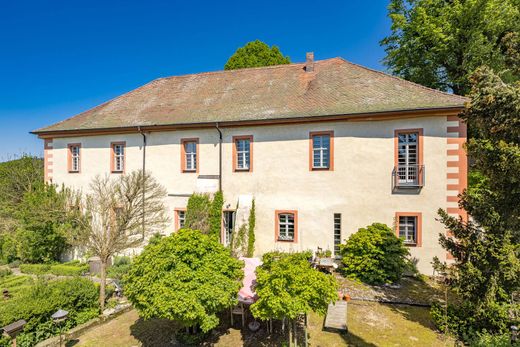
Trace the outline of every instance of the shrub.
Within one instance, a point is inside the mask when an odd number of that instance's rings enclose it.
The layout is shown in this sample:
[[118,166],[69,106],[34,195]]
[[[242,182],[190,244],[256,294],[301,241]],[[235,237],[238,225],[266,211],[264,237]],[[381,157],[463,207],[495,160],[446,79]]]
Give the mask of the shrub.
[[6,277],[12,274],[12,271],[8,268],[0,268],[0,278]]
[[28,322],[18,339],[18,346],[34,346],[37,342],[58,334],[56,325],[52,323],[51,315],[60,308],[69,311],[69,317],[63,327],[67,329],[79,324],[83,323],[99,314],[98,301],[98,291],[95,285],[90,280],[82,278],[75,278],[53,281],[40,281],[16,297],[8,301],[0,306],[0,326],[4,326],[20,319],[24,319]]
[[20,269],[22,273],[38,275],[49,274],[53,274],[57,276],[80,276],[88,272],[89,268],[88,264],[83,264],[79,263],[78,265],[56,264],[52,265],[48,264],[21,264]]
[[18,260],[14,260],[16,261],[13,261],[8,264],[9,268],[18,268],[20,265],[20,261]]
[[355,234],[351,235],[345,244],[341,245],[341,249],[342,261],[344,265],[343,271],[346,276],[355,279],[371,284],[379,284],[396,282],[401,278],[408,265],[407,257],[409,253],[402,240],[395,236],[391,228],[384,224],[378,223],[374,223],[366,228],[360,228]]
[[498,334],[494,335],[484,331],[484,332],[476,334],[476,336],[469,341],[469,346],[474,347],[491,347],[489,346],[498,347],[509,347],[520,346],[520,342],[513,344],[511,342],[511,333]]
[[114,256],[113,266],[117,267],[119,266],[126,265],[130,265],[132,261],[130,257],[126,256],[116,256],[115,258]]
[[79,276],[83,275],[89,271],[89,268],[88,264],[69,265],[61,264],[56,264],[58,265],[54,265],[50,266],[50,273],[51,273],[57,276]]
[[50,273],[50,271],[51,265],[47,264],[21,264],[19,267],[21,272],[27,274],[41,275]]

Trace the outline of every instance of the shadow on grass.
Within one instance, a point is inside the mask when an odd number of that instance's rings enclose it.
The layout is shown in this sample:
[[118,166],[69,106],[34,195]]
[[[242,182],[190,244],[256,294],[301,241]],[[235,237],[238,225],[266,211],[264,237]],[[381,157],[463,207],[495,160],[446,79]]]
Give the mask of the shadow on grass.
[[135,323],[130,326],[131,335],[141,342],[143,347],[168,346],[180,346],[175,339],[175,335],[179,327],[175,322],[163,319],[156,319],[144,320],[140,317]]

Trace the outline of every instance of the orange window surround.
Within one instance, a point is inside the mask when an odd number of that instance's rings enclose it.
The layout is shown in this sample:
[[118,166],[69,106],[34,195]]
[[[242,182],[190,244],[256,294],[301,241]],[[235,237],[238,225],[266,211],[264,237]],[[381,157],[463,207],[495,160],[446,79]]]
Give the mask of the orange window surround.
[[[281,242],[296,243],[298,240],[298,211],[296,210],[276,210],[275,213],[275,242]],[[292,240],[285,240],[280,238],[280,215],[284,215],[285,214],[293,215],[294,227],[294,236]]]
[[[309,171],[334,171],[334,131],[317,131],[309,133]],[[320,136],[322,135],[328,135],[330,139],[329,158],[329,163],[328,167],[314,167],[313,163],[314,161],[314,153],[313,149],[314,139],[316,136]]]
[[[111,143],[110,158],[110,169],[112,173],[124,173],[126,169],[126,144],[125,140],[120,142],[113,142]],[[116,145],[119,145],[123,147],[123,154],[122,171],[121,169],[117,169],[115,165],[115,154],[114,150]]]
[[395,217],[395,232],[397,237],[400,237],[399,232],[400,217],[415,217],[416,219],[416,240],[415,244],[408,243],[407,246],[421,247],[422,245],[422,213],[420,212],[396,212]]
[[[186,173],[198,173],[199,171],[199,159],[200,155],[199,150],[199,138],[182,138],[181,141],[181,172]],[[195,143],[195,169],[188,169],[186,165],[186,144],[188,144],[189,143]]]
[[[67,145],[68,150],[67,153],[67,160],[68,172],[71,173],[80,173],[81,169],[81,143],[72,143]],[[73,149],[77,147],[78,149],[78,160],[77,167],[76,170],[73,166]]]
[[[253,135],[243,135],[239,136],[233,136],[232,140],[233,142],[232,150],[233,162],[233,172],[252,172],[253,170]],[[239,168],[238,165],[238,151],[237,144],[239,140],[249,140],[249,167],[247,168]]]

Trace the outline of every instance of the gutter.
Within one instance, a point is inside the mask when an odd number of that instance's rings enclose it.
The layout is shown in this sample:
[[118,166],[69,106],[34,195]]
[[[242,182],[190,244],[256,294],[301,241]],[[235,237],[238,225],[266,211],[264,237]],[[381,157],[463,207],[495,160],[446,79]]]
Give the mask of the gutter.
[[143,176],[142,187],[142,229],[143,238],[144,237],[145,231],[145,186],[146,180],[145,182],[146,172],[146,151],[147,139],[146,134],[142,131],[140,126],[138,126],[138,132],[142,135],[143,141],[143,146],[142,167],[142,172]]
[[[428,108],[404,109],[400,110],[371,112],[344,114],[326,115],[272,118],[248,120],[224,121],[217,122],[220,128],[225,127],[251,126],[262,125],[287,124],[327,121],[355,121],[359,119],[364,120],[377,121],[380,116],[384,120],[386,119],[382,116],[395,117],[445,116],[448,115],[458,115],[464,108],[464,105],[459,106],[455,106]],[[163,131],[202,128],[214,128],[217,123],[213,121],[211,122],[189,123],[180,123],[160,124],[141,126],[108,127],[87,129],[83,128],[63,130],[37,130],[29,132],[42,138],[51,137],[67,137],[79,135],[101,135],[111,133],[133,133],[143,131]]]
[[223,136],[222,132],[219,127],[219,123],[218,122],[214,124],[216,129],[219,133],[219,190],[221,193],[222,189],[222,146]]

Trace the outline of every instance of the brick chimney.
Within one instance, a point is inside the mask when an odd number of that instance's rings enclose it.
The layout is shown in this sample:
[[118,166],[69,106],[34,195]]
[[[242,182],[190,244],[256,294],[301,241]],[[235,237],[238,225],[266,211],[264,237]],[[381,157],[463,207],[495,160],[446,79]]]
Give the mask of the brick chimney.
[[314,70],[314,53],[312,52],[307,52],[306,55],[306,60],[305,71],[308,72],[313,72]]

